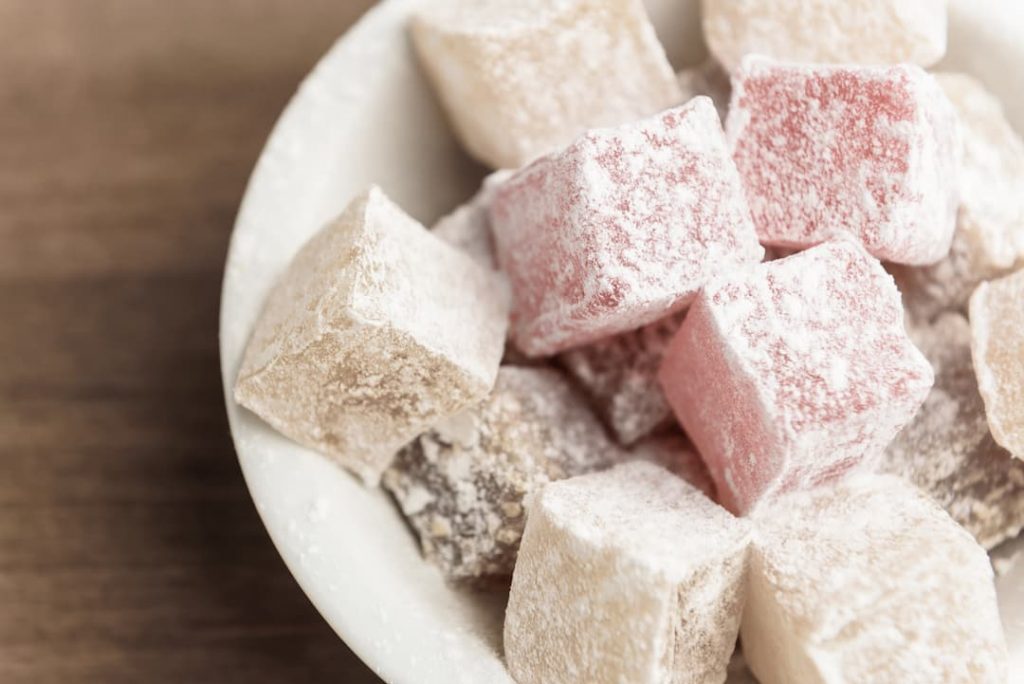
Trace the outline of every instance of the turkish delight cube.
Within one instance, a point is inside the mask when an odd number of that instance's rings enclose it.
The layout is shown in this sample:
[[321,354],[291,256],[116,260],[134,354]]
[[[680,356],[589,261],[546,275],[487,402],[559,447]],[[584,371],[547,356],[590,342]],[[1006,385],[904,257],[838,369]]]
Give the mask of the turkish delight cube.
[[459,138],[472,155],[495,168],[517,168],[541,155],[565,145],[590,128],[616,125],[653,114],[681,101],[674,74],[640,0],[447,0],[430,5],[415,18],[412,33],[419,57],[444,106]]
[[493,387],[504,344],[508,314],[507,292],[493,281],[497,275],[478,266],[471,258],[437,238],[386,198],[380,189],[373,188],[354,199],[340,217],[319,232],[301,249],[271,293],[248,344],[234,390],[236,400],[293,440],[329,455],[371,484],[375,484],[399,448],[433,423],[481,400]]
[[779,63],[760,57],[748,57],[736,75],[727,126],[733,156],[742,177],[760,240],[773,247],[804,248],[820,243],[841,230],[858,238],[870,253],[883,260],[914,265],[934,264],[948,254],[956,222],[958,200],[957,167],[960,139],[955,112],[933,77],[914,65],[871,67]]
[[971,359],[971,332],[966,318],[956,313],[945,313],[932,324],[917,324],[909,327],[911,338],[932,364],[935,372],[935,385],[919,412],[887,448],[881,470],[903,477],[936,500],[956,522],[972,533],[981,545],[988,549],[1016,536],[1024,527],[1024,462],[1014,458],[992,439]]
[[966,311],[970,295],[981,282],[1006,275],[1024,264],[1024,141],[1008,122],[999,100],[974,78],[963,74],[945,73],[935,75],[939,84],[956,109],[961,125],[964,143],[959,172],[960,209],[950,255],[935,265],[921,268],[902,267],[895,270],[908,310],[919,320],[930,320],[943,311]]
[[1017,458],[1024,459],[1024,269],[1012,275],[980,285],[970,300],[970,322],[972,334],[972,356],[981,395],[984,400],[987,420],[995,440]]
[[743,654],[761,684],[786,684],[811,681],[826,684],[876,684],[884,681],[905,684],[1003,684],[1007,681],[1007,651],[996,600],[992,569],[986,552],[938,506],[909,484],[890,476],[868,475],[816,490],[792,493],[760,511],[754,525],[746,603],[741,628]]
[[679,108],[617,128],[590,131],[566,149],[539,160],[519,172],[499,188],[490,212],[499,261],[511,281],[513,293],[513,337],[520,349],[532,357],[549,355],[652,323],[685,307],[709,276],[745,262],[759,262],[764,254],[753,229],[737,172],[728,152],[719,120],[709,99],[701,97]]
[[804,62],[887,64],[907,62],[929,67],[944,56],[947,43],[947,10],[945,0],[761,0],[703,0],[703,26],[706,40],[711,51],[730,71],[735,70],[746,54],[762,54],[773,58]]
[[856,467],[873,467],[878,456],[920,407],[933,383],[932,368],[906,335],[900,298],[890,275],[854,241],[844,237],[787,258],[753,266],[713,279],[698,296],[667,352],[659,377],[671,407],[708,465],[723,505],[736,512],[747,512],[762,499],[790,489],[804,488],[835,478]]
[[548,482],[593,471],[627,458],[609,439],[587,406],[585,398],[557,371],[549,369],[501,367],[492,394],[475,407],[443,422],[405,447],[384,476],[384,485],[392,494],[419,538],[424,555],[440,568],[448,580],[482,584],[511,576],[525,521],[526,499]]
[[519,684],[711,683],[724,681],[736,638],[743,601],[743,588],[749,532],[747,520],[736,519],[689,485],[650,463],[635,462],[608,471],[550,484],[535,498],[531,506],[505,618],[504,643],[509,670]]
[[667,345],[681,324],[684,314],[679,313],[644,327],[565,352],[559,356],[559,361],[585,390],[605,423],[613,432],[620,444],[630,445],[671,421],[671,411],[657,382],[657,374]]

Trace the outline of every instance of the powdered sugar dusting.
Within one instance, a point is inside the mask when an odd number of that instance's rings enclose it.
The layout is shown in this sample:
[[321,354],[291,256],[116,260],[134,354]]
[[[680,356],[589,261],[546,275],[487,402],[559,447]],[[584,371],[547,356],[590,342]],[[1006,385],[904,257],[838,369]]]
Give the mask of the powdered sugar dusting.
[[374,485],[401,445],[434,422],[480,400],[492,387],[505,337],[508,315],[507,295],[497,275],[476,265],[470,258],[436,238],[387,199],[379,189],[372,188],[354,200],[338,220],[323,229],[303,247],[269,297],[249,343],[235,387],[235,399],[293,440],[327,454]]
[[948,254],[956,221],[958,128],[953,109],[932,77],[913,65],[882,67],[827,66],[781,63],[749,56],[736,76],[727,128],[733,155],[742,177],[759,237],[767,244],[784,247],[805,247],[823,242],[839,230],[857,236],[869,252],[881,259],[910,264],[932,264]]
[[[682,577],[720,552],[723,547],[744,547],[747,525],[710,500],[700,491],[652,464],[637,462],[619,466],[607,472],[565,480],[545,489],[537,503],[542,513],[575,539],[598,546],[608,545],[637,562],[676,578]],[[688,540],[687,553],[679,553],[682,540]]]
[[394,496],[417,533],[426,558],[437,564],[449,579],[462,581],[501,578],[511,575],[525,519],[526,499],[548,482],[588,472],[627,458],[606,436],[596,418],[586,409],[586,401],[558,372],[549,369],[504,367],[500,370],[493,393],[477,407],[421,436],[399,454],[393,467],[384,475],[384,485]]
[[1001,279],[981,284],[970,300],[970,318],[972,334],[972,357],[978,380],[979,390],[984,400],[987,418],[994,440],[1018,458],[1024,458],[1024,270]]
[[924,495],[895,477],[869,476],[785,498],[759,512],[755,527],[747,602],[742,629],[743,652],[754,673],[766,681],[800,681],[808,676],[828,682],[910,682],[1001,683],[1007,681],[1007,657],[988,557],[972,538]]
[[586,390],[602,418],[622,445],[630,445],[670,421],[671,411],[657,382],[657,373],[662,361],[665,349],[682,322],[684,314],[679,313],[639,329],[563,353],[559,358],[560,362]]
[[711,51],[731,70],[736,69],[746,54],[759,54],[799,62],[885,64],[910,62],[928,67],[939,60],[946,51],[947,12],[945,0],[767,0],[704,0],[703,5],[704,32]]
[[898,292],[882,266],[851,240],[845,239],[713,280],[699,296],[667,354],[660,378],[671,406],[707,462],[723,502],[732,510],[745,511],[766,495],[829,480],[859,465],[870,465],[917,410],[933,384],[932,368],[905,335]]
[[449,0],[430,4],[414,22],[413,35],[420,58],[438,92],[459,137],[474,156],[495,168],[516,168],[569,142],[589,128],[616,125],[651,114],[679,103],[679,89],[670,65],[639,0],[538,0],[454,2]]
[[959,314],[947,313],[932,324],[920,324],[910,329],[911,337],[933,365],[936,378],[935,386],[912,422],[903,429],[887,450],[882,470],[905,478],[935,499],[953,519],[974,535],[982,546],[989,549],[1017,535],[1024,526],[1024,462],[1013,458],[992,439],[971,361],[970,328],[966,319]]
[[937,81],[956,109],[964,136],[964,144],[959,173],[960,206],[956,231],[950,255],[936,265],[920,269],[902,268],[895,272],[905,294],[908,309],[918,320],[928,320],[945,310],[965,312],[969,298],[978,284],[1007,274],[1024,263],[1024,141],[1008,123],[1000,103],[980,82],[966,74],[936,74]]
[[535,356],[546,355],[648,324],[684,307],[709,276],[738,264],[762,259],[764,250],[757,244],[735,167],[730,161],[718,118],[708,98],[698,98],[685,106],[621,128],[590,131],[566,150],[540,160],[515,175],[499,189],[492,208],[492,222],[500,264],[511,279],[514,298],[514,338],[522,351]]
[[485,180],[480,190],[470,201],[438,220],[432,229],[435,235],[467,253],[482,266],[492,269],[498,269],[490,226],[489,211],[496,189],[514,173],[506,170],[493,172]]
[[650,463],[632,463],[598,474],[563,481],[546,487],[532,506],[507,611],[505,629],[506,654],[513,677],[523,682],[564,681],[568,672],[573,681],[654,684],[665,681],[694,682],[724,681],[742,610],[748,522],[733,518],[695,489]]

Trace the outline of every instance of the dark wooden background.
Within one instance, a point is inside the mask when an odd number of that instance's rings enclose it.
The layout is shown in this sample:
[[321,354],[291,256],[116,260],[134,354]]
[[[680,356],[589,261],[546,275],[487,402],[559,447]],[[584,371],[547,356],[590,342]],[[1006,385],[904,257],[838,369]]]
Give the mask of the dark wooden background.
[[246,492],[229,439],[220,388],[216,335],[220,282],[227,241],[247,176],[277,115],[315,60],[372,2],[356,0],[0,0],[0,680],[3,684],[213,682],[375,682],[373,678],[325,624],[295,584],[268,541]]

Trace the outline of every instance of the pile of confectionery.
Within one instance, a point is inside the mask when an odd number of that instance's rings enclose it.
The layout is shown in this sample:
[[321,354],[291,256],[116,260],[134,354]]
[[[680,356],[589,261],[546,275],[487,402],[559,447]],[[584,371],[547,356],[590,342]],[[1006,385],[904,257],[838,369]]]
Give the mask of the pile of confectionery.
[[763,683],[1001,683],[1007,680],[1007,655],[987,551],[1024,527],[1024,285],[1024,176],[1024,145],[984,86],[966,74],[928,73],[947,48],[945,0],[706,0],[702,22],[713,61],[677,75],[670,67],[640,0],[448,0],[427,5],[411,25],[413,44],[457,135],[471,155],[496,170],[476,197],[428,231],[373,187],[302,248],[273,291],[251,338],[235,388],[236,400],[286,435],[333,458],[373,487],[383,482],[418,536],[424,555],[452,582],[510,588],[503,648],[510,674],[521,684],[725,682],[737,641],[753,676]]

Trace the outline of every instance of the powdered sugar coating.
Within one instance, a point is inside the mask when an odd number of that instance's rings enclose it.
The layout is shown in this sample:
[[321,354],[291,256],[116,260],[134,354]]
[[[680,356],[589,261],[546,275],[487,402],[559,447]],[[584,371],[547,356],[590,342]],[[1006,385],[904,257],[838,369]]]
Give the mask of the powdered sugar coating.
[[541,159],[515,175],[500,188],[492,206],[492,224],[500,264],[510,277],[514,296],[513,337],[521,350],[532,356],[548,355],[646,325],[685,307],[708,277],[741,263],[761,261],[763,250],[757,242],[737,172],[728,154],[720,123],[709,99],[703,97],[652,118],[615,128],[590,131],[565,150]]
[[439,567],[450,581],[467,581],[511,576],[523,528],[526,499],[548,482],[589,472],[626,459],[626,455],[607,438],[596,418],[586,409],[586,400],[556,371],[549,369],[502,367],[493,392],[480,405],[435,427],[405,448],[384,476],[384,486],[392,493],[418,536],[425,556]]
[[749,665],[762,684],[814,681],[823,684],[876,684],[883,681],[905,684],[1004,684],[1007,680],[1007,654],[988,557],[974,539],[928,498],[896,477],[867,476],[809,492],[795,493],[762,510],[755,523],[746,606],[742,626],[743,651]]
[[747,521],[734,518],[689,485],[649,463],[631,463],[597,474],[562,481],[545,487],[531,506],[519,561],[516,567],[505,621],[505,651],[510,671],[520,684],[629,683],[633,684],[722,682],[735,642],[743,601],[743,587],[749,530]]
[[905,478],[937,501],[955,521],[971,532],[982,546],[989,549],[1017,535],[1024,526],[1024,464],[996,444],[989,430],[971,359],[969,323],[961,314],[946,313],[933,323],[910,327],[911,338],[933,365],[936,378],[935,385],[918,414],[887,448],[882,470]]
[[970,300],[970,321],[972,336],[972,356],[981,395],[984,400],[987,419],[995,441],[1016,457],[1024,459],[1024,269],[1012,275],[980,285]]
[[419,56],[442,101],[460,139],[472,155],[494,168],[517,168],[543,154],[567,144],[589,128],[618,125],[678,104],[680,96],[673,72],[640,0],[443,0],[427,6],[413,22],[413,37]]
[[717,486],[720,501],[730,510],[744,512],[778,492],[806,488],[837,477],[851,469],[874,465],[882,451],[921,406],[933,383],[933,369],[906,336],[899,295],[890,276],[852,240],[841,238],[787,258],[750,267],[712,280],[699,295],[668,351],[659,377],[672,409],[706,461]]
[[727,126],[729,141],[746,190],[759,238],[768,245],[801,248],[818,244],[840,231],[857,236],[869,252],[881,259],[913,265],[933,264],[948,255],[955,226],[958,202],[957,159],[960,141],[956,114],[932,76],[912,64],[883,67],[831,66],[781,63],[758,57],[748,57],[736,75]]
[[376,187],[354,199],[338,220],[324,228],[303,247],[271,293],[249,342],[235,386],[235,399],[293,440],[329,455],[373,485],[401,446],[434,422],[486,397],[494,382],[504,342],[508,316],[507,294],[493,272],[480,268],[470,258],[436,238],[387,199]]
[[630,445],[671,421],[671,411],[657,381],[657,373],[662,361],[665,349],[682,322],[684,314],[678,313],[637,330],[625,333],[563,353],[559,358],[560,362],[587,392],[600,415],[615,435],[620,444]]
[[909,309],[917,319],[928,320],[943,311],[966,311],[968,301],[976,286],[982,282],[1005,275],[1024,264],[1024,141],[1008,122],[1000,102],[978,80],[964,74],[942,73],[935,78],[956,109],[964,139],[959,175],[960,206],[956,231],[950,255],[934,266],[923,268],[901,268],[896,274]]
[[703,0],[703,28],[710,50],[731,71],[736,69],[746,54],[759,54],[798,62],[884,64],[909,62],[928,67],[941,59],[946,50],[947,13],[945,0],[763,0]]
[[629,452],[632,459],[645,461],[659,465],[701,491],[711,500],[716,500],[715,487],[707,467],[688,438],[679,430],[667,430],[646,438],[637,443]]

